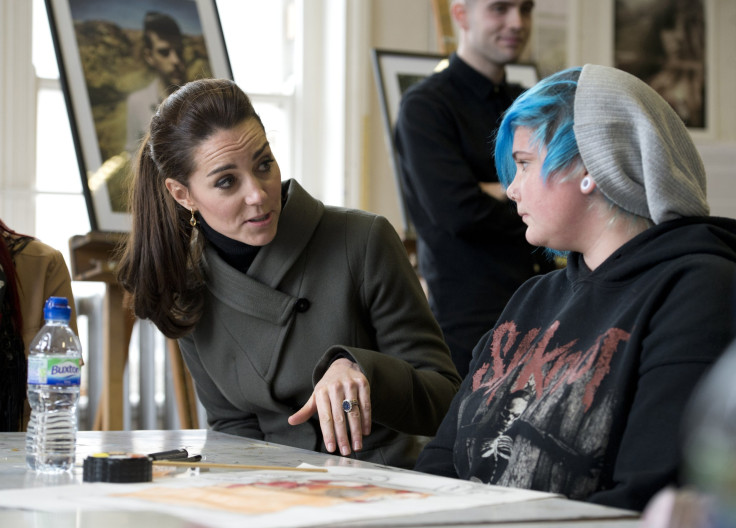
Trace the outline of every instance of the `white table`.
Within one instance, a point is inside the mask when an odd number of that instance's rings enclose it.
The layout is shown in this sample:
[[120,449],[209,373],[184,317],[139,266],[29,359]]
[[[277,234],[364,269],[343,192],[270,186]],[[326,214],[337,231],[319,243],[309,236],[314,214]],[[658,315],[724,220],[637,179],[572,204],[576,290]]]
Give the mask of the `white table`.
[[[81,431],[78,436],[77,459],[78,466],[88,456],[95,453],[117,451],[136,453],[151,453],[185,447],[191,454],[202,454],[205,461],[233,464],[249,464],[296,467],[303,463],[323,467],[335,466],[386,470],[386,467],[350,459],[237,437],[206,430],[179,430],[175,431]],[[639,526],[638,516],[635,512],[603,507],[553,496],[546,496],[536,500],[412,516],[352,521],[340,526],[381,527],[392,526],[415,527],[456,526],[466,528],[480,526],[511,526],[515,528],[568,527],[574,524],[575,528],[633,528]],[[84,528],[91,527],[118,528],[133,526],[137,528],[196,528],[200,526],[171,515],[146,511],[89,511],[81,508],[74,513],[55,513],[7,508],[0,510],[0,527],[17,528]],[[25,469],[24,438],[23,433],[0,433],[0,493],[4,490],[38,488],[39,501],[43,501],[45,487],[58,485],[71,484],[82,488],[81,466],[70,473],[51,476],[38,475]],[[230,471],[213,469],[209,471]]]

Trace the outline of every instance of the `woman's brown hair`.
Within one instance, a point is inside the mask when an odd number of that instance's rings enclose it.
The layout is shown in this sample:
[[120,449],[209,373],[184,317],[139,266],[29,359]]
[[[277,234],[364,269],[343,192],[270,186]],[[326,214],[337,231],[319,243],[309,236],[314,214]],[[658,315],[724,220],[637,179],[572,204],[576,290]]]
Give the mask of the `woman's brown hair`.
[[246,94],[233,81],[218,79],[204,79],[187,83],[164,100],[153,117],[134,162],[130,201],[132,227],[130,235],[120,254],[117,276],[122,287],[131,294],[130,303],[137,318],[151,320],[163,334],[170,338],[178,338],[189,332],[200,319],[204,302],[204,279],[201,267],[203,240],[190,225],[191,212],[177,203],[165,187],[166,178],[173,178],[186,187],[195,167],[194,150],[217,130],[229,130],[250,119],[260,120]]

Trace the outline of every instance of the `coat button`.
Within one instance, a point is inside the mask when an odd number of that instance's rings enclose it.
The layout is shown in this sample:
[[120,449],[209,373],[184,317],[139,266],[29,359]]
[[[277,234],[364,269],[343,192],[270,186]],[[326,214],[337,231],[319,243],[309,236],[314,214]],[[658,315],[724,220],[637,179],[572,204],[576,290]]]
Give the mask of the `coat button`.
[[295,308],[296,312],[300,313],[304,313],[305,312],[310,308],[311,304],[309,300],[305,298],[301,298],[296,301]]

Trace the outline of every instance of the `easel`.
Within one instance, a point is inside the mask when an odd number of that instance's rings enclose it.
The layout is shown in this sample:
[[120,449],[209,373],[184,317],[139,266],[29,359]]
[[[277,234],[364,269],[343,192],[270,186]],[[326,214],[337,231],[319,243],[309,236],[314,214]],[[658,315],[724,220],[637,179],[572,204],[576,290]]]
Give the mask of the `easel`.
[[[125,240],[128,234],[94,231],[84,235],[73,236],[69,242],[70,247],[72,279],[76,281],[93,281],[106,283],[106,290],[103,303],[103,367],[102,392],[94,422],[93,430],[123,430],[123,403],[124,385],[123,380],[135,317],[125,306],[126,293],[117,281],[114,272],[116,264],[115,251]],[[173,382],[181,428],[185,429],[198,427],[195,392],[191,378],[184,364],[176,341],[167,338],[167,349],[172,370]]]
[[432,5],[434,16],[440,54],[449,55],[456,50],[457,45],[450,10],[450,4],[451,0],[432,0]]

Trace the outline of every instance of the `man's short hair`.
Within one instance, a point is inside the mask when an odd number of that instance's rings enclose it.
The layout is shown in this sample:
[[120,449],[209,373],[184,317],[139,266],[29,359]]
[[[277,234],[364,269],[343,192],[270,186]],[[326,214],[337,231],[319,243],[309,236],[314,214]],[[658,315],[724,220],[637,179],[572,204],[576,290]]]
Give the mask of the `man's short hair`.
[[161,39],[170,40],[177,38],[181,38],[181,32],[178,24],[171,16],[155,11],[150,11],[144,16],[143,31],[144,45],[149,50],[152,46],[152,42],[149,35],[150,32],[156,33]]

